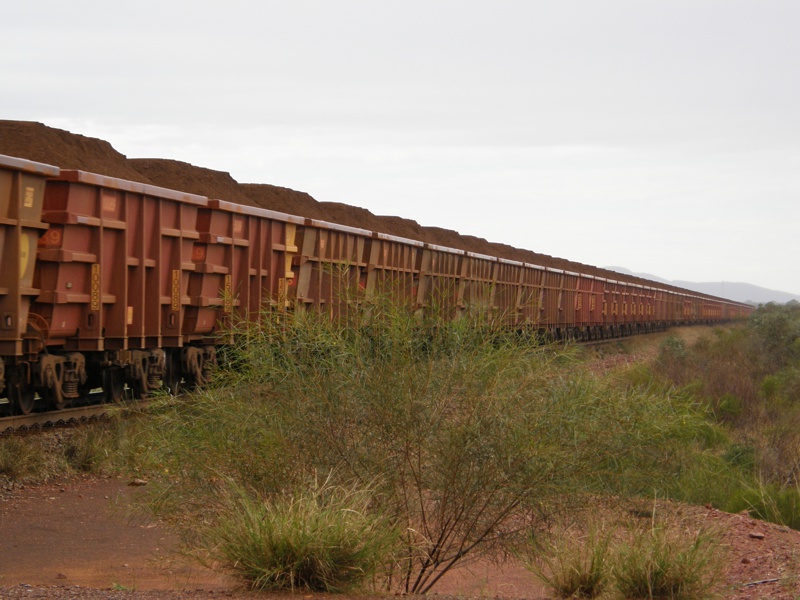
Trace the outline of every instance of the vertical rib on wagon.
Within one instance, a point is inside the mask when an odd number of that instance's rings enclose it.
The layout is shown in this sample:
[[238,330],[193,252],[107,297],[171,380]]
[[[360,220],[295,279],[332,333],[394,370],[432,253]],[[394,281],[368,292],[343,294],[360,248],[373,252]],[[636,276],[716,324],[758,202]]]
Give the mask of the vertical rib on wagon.
[[41,219],[51,226],[39,244],[39,278],[43,290],[30,310],[49,326],[41,341],[43,351],[34,364],[36,390],[57,409],[86,396],[89,389],[102,386],[109,400],[120,400],[126,382],[135,396],[143,396],[163,383],[174,388],[180,350],[184,343],[181,328],[190,271],[194,268],[191,258],[192,245],[197,238],[196,223],[197,209],[207,203],[207,198],[81,171],[67,170],[48,182]]
[[34,287],[37,247],[40,235],[48,227],[41,219],[45,183],[47,177],[58,176],[59,168],[48,165],[0,155],[0,392],[6,391],[13,410],[17,411],[32,406],[33,396],[26,391],[32,376],[27,362],[19,359],[28,351],[24,339],[28,330],[29,312],[32,300],[40,291]]

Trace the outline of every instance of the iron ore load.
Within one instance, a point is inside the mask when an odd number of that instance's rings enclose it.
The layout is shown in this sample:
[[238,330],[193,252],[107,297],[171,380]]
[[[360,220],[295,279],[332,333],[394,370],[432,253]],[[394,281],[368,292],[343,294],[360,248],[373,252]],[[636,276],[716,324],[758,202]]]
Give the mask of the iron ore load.
[[140,398],[163,386],[174,392],[182,381],[191,386],[205,382],[231,319],[258,319],[266,310],[316,310],[336,316],[355,297],[364,302],[388,291],[393,299],[422,314],[433,305],[451,319],[478,310],[488,324],[533,332],[551,339],[593,340],[661,330],[675,325],[721,322],[748,316],[752,306],[657,284],[643,285],[459,250],[96,174],[0,155],[0,414],[27,414],[34,410],[54,410],[85,402],[91,390],[101,389],[104,401],[120,401],[126,392]]

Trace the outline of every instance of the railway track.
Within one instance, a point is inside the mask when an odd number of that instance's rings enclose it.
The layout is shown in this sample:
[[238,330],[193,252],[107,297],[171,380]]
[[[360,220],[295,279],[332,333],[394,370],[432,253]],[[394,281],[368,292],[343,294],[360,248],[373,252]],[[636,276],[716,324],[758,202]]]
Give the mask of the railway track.
[[[135,400],[129,397],[130,390],[126,389],[123,395],[126,399],[120,402],[104,402],[102,390],[98,389],[89,394],[87,405],[43,412],[34,412],[27,415],[21,415],[0,417],[0,437],[12,435],[20,435],[63,427],[73,427],[79,425],[98,422],[109,418],[120,410],[127,411],[139,410],[148,406],[153,399]],[[583,347],[603,346],[627,341],[635,338],[641,341],[651,338],[663,337],[669,329],[644,333],[623,335],[594,340],[560,340],[553,343],[576,343]],[[4,404],[0,404],[1,411]]]
[[137,401],[130,401],[123,404],[112,403],[94,404],[52,411],[22,415],[9,416],[0,418],[0,437],[15,435],[20,435],[58,428],[72,427],[106,420],[121,410],[127,411],[144,408],[151,402],[146,399]]

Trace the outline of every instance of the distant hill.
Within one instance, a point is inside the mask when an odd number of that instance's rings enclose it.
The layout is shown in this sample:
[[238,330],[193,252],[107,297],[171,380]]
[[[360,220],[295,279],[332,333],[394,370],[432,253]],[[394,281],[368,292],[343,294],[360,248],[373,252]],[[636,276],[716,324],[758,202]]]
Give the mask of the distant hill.
[[800,296],[787,292],[772,290],[747,283],[727,282],[694,282],[678,280],[668,280],[648,273],[636,273],[624,267],[610,266],[604,268],[623,274],[645,278],[703,293],[721,297],[740,302],[745,302],[753,304],[764,304],[769,302],[784,303],[794,300],[800,302]]

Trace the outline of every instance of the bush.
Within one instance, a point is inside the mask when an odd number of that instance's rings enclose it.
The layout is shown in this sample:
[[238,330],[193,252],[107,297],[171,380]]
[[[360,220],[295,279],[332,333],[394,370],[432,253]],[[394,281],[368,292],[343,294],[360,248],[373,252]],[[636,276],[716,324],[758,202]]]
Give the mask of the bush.
[[519,532],[515,524],[521,512],[536,518],[580,492],[647,493],[675,484],[675,478],[692,463],[693,448],[707,438],[709,426],[685,398],[651,389],[617,390],[577,373],[569,353],[540,345],[529,337],[487,327],[485,319],[466,316],[454,321],[420,320],[395,306],[376,303],[351,317],[359,322],[336,321],[311,313],[266,312],[258,325],[245,326],[233,336],[239,343],[228,352],[229,367],[222,366],[218,387],[196,393],[178,402],[166,400],[156,406],[151,430],[140,442],[151,449],[162,479],[156,509],[185,519],[186,531],[220,499],[229,482],[269,500],[300,492],[317,473],[332,473],[332,486],[375,489],[373,511],[390,519],[405,545],[393,578],[405,592],[427,593],[453,565],[503,544]]
[[689,361],[690,357],[689,353],[683,340],[671,334],[661,343],[656,361],[659,370],[672,380],[681,385],[690,380],[687,369],[691,366]]
[[[753,448],[746,464],[740,460],[735,467],[749,483],[739,490],[732,490],[732,497],[721,505],[742,505],[741,497],[753,498],[748,488],[760,489],[764,485],[780,491],[784,499],[777,503],[785,505],[800,479],[800,380],[800,302],[783,305],[768,304],[756,310],[747,325],[717,330],[714,336],[703,338],[691,348],[687,349],[676,342],[665,342],[653,367],[656,379],[661,378],[693,395],[697,403],[708,407],[716,421],[727,427],[735,445]],[[758,514],[784,514],[785,511],[761,510]],[[769,492],[768,497],[776,497],[776,492]],[[794,521],[783,515],[784,522]]]
[[91,428],[80,428],[70,432],[64,441],[63,451],[67,464],[76,471],[89,472],[96,472],[101,470],[103,464],[110,459],[114,444],[113,433],[109,427],[98,425]]
[[0,474],[11,480],[23,480],[27,478],[45,477],[49,470],[48,466],[49,460],[46,449],[39,440],[33,437],[1,437],[0,442]]
[[719,538],[715,533],[704,530],[693,532],[661,524],[654,524],[648,529],[634,531],[628,544],[620,548],[614,570],[615,585],[622,596],[629,599],[642,598],[650,599],[693,600],[710,597],[721,573]]
[[553,593],[562,598],[595,598],[604,592],[608,584],[611,567],[610,546],[611,534],[592,527],[586,535],[573,528],[560,533],[541,550],[534,541],[521,556],[526,565]]
[[219,519],[205,534],[213,558],[221,560],[226,567],[245,580],[250,588],[261,590],[274,589],[288,590],[303,589],[312,591],[341,592],[349,590],[371,577],[386,563],[398,537],[390,523],[370,509],[372,495],[369,491],[324,487],[311,487],[295,496],[260,497],[256,494],[239,491],[226,496],[218,511]]
[[723,568],[719,535],[710,531],[689,531],[671,517],[657,519],[654,513],[649,515],[648,526],[635,525],[621,532],[618,527],[609,528],[606,523],[598,523],[596,515],[589,515],[588,521],[557,529],[549,534],[551,541],[541,545],[535,536],[523,548],[520,555],[526,565],[555,595],[564,598],[592,598],[614,594],[610,589],[627,599],[654,598],[693,600],[711,596]]
[[726,508],[732,512],[747,510],[752,517],[776,523],[800,530],[800,488],[797,484],[791,485],[782,485],[775,483],[757,482],[742,488],[732,495]]

